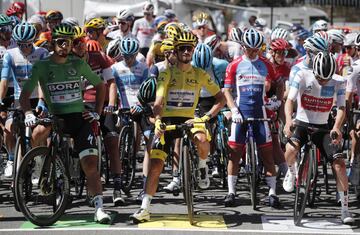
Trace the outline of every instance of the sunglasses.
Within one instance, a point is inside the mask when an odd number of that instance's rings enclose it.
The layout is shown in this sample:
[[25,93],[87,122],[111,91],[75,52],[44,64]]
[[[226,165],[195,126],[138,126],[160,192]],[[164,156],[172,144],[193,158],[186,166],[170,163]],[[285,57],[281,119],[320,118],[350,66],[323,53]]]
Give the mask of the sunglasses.
[[12,27],[9,25],[5,25],[7,26],[0,27],[0,33],[12,32],[10,31],[12,31]]
[[204,26],[200,26],[196,28],[200,29],[199,30],[207,28]]
[[288,52],[288,50],[276,50],[275,53],[281,55],[287,56]]
[[86,43],[86,39],[83,37],[81,38],[75,39],[73,42],[73,46],[76,47],[77,47],[82,44],[85,44]]
[[194,47],[189,45],[182,45],[184,46],[179,46],[178,49],[180,52],[185,52],[186,51],[190,52],[194,50]]
[[33,43],[17,43],[18,47],[21,49],[29,48],[33,47]]
[[118,24],[121,25],[127,25],[127,22],[123,21],[119,21]]
[[129,60],[136,57],[135,55],[123,55],[123,57],[125,60]]
[[62,47],[66,46],[66,47],[71,45],[72,41],[71,39],[65,38],[57,38],[59,39],[54,39],[55,42],[57,46]]
[[245,47],[246,50],[251,52],[255,52],[259,51],[259,48],[257,48]]

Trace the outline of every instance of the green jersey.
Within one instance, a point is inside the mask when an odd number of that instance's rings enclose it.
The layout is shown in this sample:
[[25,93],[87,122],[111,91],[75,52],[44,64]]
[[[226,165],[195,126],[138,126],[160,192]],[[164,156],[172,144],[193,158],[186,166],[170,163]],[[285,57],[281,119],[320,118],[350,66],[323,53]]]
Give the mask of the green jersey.
[[59,64],[54,62],[49,58],[37,62],[33,65],[31,77],[24,85],[23,90],[31,93],[35,88],[38,83],[39,83],[44,94],[44,97],[49,109],[49,112],[53,114],[62,114],[84,112],[84,104],[83,104],[81,79],[87,79],[91,84],[95,86],[102,82],[100,78],[93,72],[88,64],[83,60],[74,56],[69,56],[64,64]]

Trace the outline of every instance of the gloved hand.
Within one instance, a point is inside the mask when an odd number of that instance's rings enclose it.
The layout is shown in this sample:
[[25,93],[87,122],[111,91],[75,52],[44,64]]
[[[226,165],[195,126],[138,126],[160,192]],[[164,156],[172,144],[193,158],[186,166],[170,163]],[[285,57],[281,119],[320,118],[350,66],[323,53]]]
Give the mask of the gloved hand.
[[95,112],[85,111],[84,113],[83,111],[82,117],[86,120],[90,122],[90,123],[96,120],[97,122],[100,118],[99,114]]
[[138,105],[135,105],[131,107],[131,114],[141,113],[143,110],[142,106]]
[[39,99],[38,102],[36,109],[36,111],[40,113],[40,115],[42,115],[48,113],[48,110],[43,99]]
[[111,105],[109,105],[104,108],[104,113],[107,114],[112,114],[114,111],[115,107]]
[[194,123],[204,123],[210,120],[211,119],[209,115],[205,115],[201,117],[202,118],[196,117],[194,119]]
[[241,123],[243,122],[243,118],[237,107],[235,107],[231,109],[232,117],[232,121],[235,123]]
[[281,101],[277,99],[276,95],[275,97],[271,97],[265,105],[266,108],[270,110],[274,111],[278,110],[281,105]]
[[29,113],[25,115],[25,126],[30,127],[32,127],[36,125],[36,117],[33,113]]

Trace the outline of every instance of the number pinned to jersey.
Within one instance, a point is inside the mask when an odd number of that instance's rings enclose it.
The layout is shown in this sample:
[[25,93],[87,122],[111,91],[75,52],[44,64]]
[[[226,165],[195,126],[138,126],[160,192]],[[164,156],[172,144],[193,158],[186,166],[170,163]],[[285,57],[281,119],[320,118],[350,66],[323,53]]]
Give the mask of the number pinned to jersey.
[[74,76],[78,73],[77,72],[74,68],[69,68],[67,72],[69,75]]

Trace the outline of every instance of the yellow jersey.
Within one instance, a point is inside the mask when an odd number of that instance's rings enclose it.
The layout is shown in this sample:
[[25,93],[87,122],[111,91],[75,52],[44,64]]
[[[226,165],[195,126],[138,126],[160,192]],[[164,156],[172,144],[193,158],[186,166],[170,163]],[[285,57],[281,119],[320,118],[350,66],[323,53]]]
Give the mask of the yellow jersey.
[[213,97],[220,91],[219,87],[204,70],[192,66],[185,71],[181,71],[176,66],[172,66],[160,73],[157,80],[157,87],[156,96],[164,97],[164,105],[161,116],[164,117],[181,117],[194,118],[194,113],[198,103],[200,92],[203,86]]

